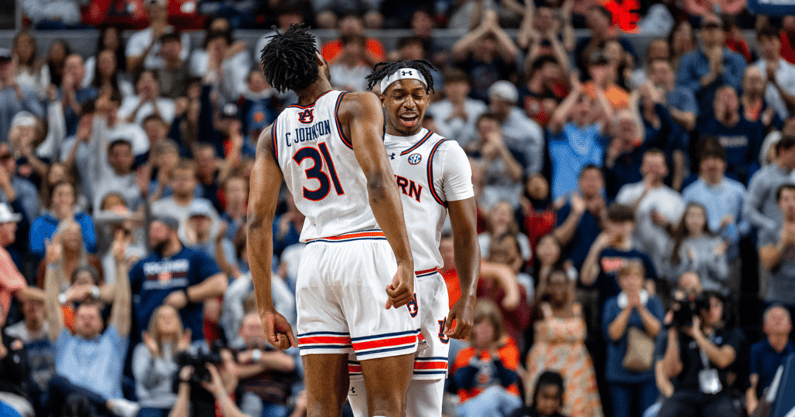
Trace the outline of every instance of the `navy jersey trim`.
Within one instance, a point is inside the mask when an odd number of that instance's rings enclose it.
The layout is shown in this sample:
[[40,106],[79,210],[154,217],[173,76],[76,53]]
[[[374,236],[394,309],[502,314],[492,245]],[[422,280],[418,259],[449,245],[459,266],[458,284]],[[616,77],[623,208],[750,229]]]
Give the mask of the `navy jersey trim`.
[[436,202],[445,207],[447,207],[447,203],[440,198],[436,192],[434,185],[433,172],[432,165],[435,154],[440,145],[448,139],[442,139],[434,145],[434,146],[430,152],[428,158],[427,164],[427,168],[428,182],[431,194]]
[[278,157],[277,136],[277,120],[274,120],[274,121],[271,127],[272,152],[274,157],[276,161],[278,161]]
[[288,106],[288,108],[299,108],[304,109],[312,107],[318,102],[316,101],[333,90],[329,90],[317,96],[313,102],[305,106],[303,106],[296,104]]
[[343,98],[348,92],[342,92],[339,96],[336,102],[334,112],[335,123],[338,131],[339,136],[344,144],[349,148],[353,150],[353,148],[350,142],[346,137],[343,132],[343,131],[338,115],[338,110],[340,106],[341,102]]
[[414,145],[407,149],[401,152],[401,156],[405,155],[415,150],[428,140],[433,134],[433,132],[429,131],[421,140]]

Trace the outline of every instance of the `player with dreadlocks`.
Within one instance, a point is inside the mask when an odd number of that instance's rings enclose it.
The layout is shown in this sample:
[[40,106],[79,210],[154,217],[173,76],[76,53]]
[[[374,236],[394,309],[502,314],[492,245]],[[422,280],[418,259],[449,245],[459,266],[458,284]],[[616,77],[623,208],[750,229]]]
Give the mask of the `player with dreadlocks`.
[[[263,70],[268,83],[279,90],[294,90],[300,103],[286,108],[259,137],[255,164],[251,176],[251,191],[248,212],[248,254],[260,316],[269,342],[281,350],[298,345],[304,365],[309,417],[340,416],[348,385],[348,353],[353,352],[359,357],[366,387],[368,415],[398,417],[404,415],[405,401],[419,339],[420,327],[414,295],[414,264],[408,241],[400,199],[383,143],[383,116],[377,96],[371,93],[349,93],[331,90],[328,64],[316,50],[314,38],[303,25],[292,25],[283,33],[277,32],[262,51]],[[297,340],[285,318],[275,310],[271,294],[272,224],[283,177],[296,205],[306,217],[300,240],[306,243],[296,281]]]
[[[463,339],[467,337],[473,322],[477,279],[479,274],[480,258],[476,225],[476,210],[471,169],[467,156],[456,141],[448,140],[423,128],[422,123],[433,90],[432,65],[425,60],[409,60],[377,65],[368,78],[370,88],[379,85],[381,103],[386,115],[385,147],[394,171],[401,196],[415,263],[416,282],[415,287],[420,309],[421,330],[428,347],[417,354],[412,381],[408,392],[407,415],[411,417],[441,417],[444,383],[448,365],[449,338]],[[460,283],[461,296],[450,309],[445,281],[438,270],[444,263],[439,249],[442,229],[449,212],[454,242],[454,260]],[[362,395],[354,395],[365,386],[358,371],[356,359],[352,358],[350,366],[352,390],[348,396],[356,417],[366,415],[366,410]]]

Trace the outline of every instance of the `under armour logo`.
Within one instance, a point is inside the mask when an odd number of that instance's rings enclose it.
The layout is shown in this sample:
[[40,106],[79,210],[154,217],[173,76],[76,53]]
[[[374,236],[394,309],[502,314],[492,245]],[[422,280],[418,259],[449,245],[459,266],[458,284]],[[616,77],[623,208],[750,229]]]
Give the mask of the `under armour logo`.
[[405,71],[405,70],[401,72],[401,76],[413,76],[412,71]]
[[395,155],[395,153],[391,153],[390,157],[393,161],[395,158],[396,153]]

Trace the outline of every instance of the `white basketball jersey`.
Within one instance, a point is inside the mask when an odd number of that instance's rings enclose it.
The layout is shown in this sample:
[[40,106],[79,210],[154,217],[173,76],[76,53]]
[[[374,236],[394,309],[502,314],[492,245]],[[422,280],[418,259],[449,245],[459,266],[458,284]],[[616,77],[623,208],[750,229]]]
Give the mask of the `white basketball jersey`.
[[456,201],[474,196],[471,180],[471,168],[462,148],[454,141],[449,140],[422,128],[417,135],[406,137],[385,135],[385,147],[395,175],[404,210],[404,216],[417,274],[431,273],[444,264],[439,249],[442,230],[447,214],[447,201]]
[[302,242],[312,239],[335,236],[358,231],[379,229],[369,204],[366,178],[356,159],[351,143],[343,134],[336,114],[345,92],[332,90],[318,97],[315,102],[307,106],[294,105],[284,109],[272,126],[271,138],[275,155],[289,190],[294,198],[296,206],[306,217],[300,238]]

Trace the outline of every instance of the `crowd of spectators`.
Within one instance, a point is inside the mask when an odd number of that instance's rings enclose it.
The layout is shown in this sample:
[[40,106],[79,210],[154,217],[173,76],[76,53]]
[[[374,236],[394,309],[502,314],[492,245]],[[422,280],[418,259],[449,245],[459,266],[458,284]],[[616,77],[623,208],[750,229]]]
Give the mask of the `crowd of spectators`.
[[[795,17],[751,16],[743,1],[634,2],[630,1],[516,0],[408,1],[22,0],[25,26],[0,55],[0,414],[28,416],[303,416],[306,409],[299,353],[269,347],[258,319],[247,260],[245,228],[249,178],[258,136],[296,96],[269,87],[257,62],[270,29],[255,43],[235,38],[236,29],[285,28],[299,21],[338,32],[338,38],[316,45],[328,63],[334,88],[362,91],[374,63],[395,59],[426,59],[436,65],[435,91],[423,126],[460,143],[471,159],[483,263],[471,339],[451,342],[445,414],[464,416],[743,416],[759,407],[778,367],[795,349],[791,341],[795,285]],[[285,191],[274,224],[274,303],[295,326],[295,279],[303,247],[299,240],[304,218]],[[98,29],[96,48],[88,57],[72,51],[69,41],[53,40],[46,52],[37,50],[37,29]],[[460,297],[450,234],[444,234],[440,246],[451,305]],[[366,29],[410,28],[411,34],[389,48]],[[434,36],[435,28],[468,29],[449,46]],[[626,32],[652,37],[644,52]]]

